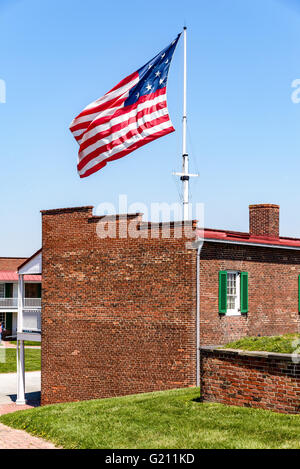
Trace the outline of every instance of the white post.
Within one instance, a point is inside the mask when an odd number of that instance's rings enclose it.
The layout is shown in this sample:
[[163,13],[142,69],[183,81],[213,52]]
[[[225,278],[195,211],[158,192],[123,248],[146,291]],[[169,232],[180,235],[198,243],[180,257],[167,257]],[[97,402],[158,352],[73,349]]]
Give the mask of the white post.
[[18,286],[18,311],[17,328],[17,332],[22,334],[23,330],[23,313],[24,293],[24,277],[21,273],[17,276],[19,277]]
[[23,315],[24,293],[24,276],[19,273],[18,292],[18,311],[17,334],[17,394],[17,398],[16,405],[23,405],[26,403],[25,398],[25,359],[24,340],[19,340],[19,334],[23,332]]
[[190,177],[198,177],[198,174],[189,174],[189,161],[188,157],[186,140],[187,120],[187,114],[186,107],[187,101],[186,97],[187,85],[187,42],[186,38],[187,33],[187,29],[185,26],[183,30],[184,44],[184,62],[183,97],[183,124],[182,147],[182,172],[176,172],[172,174],[179,176],[182,182],[183,190],[183,220],[185,221],[189,220],[189,181]]
[[182,148],[183,163],[182,174],[181,178],[183,185],[183,217],[184,221],[189,220],[189,166],[187,150],[186,145],[186,133],[187,119],[186,102],[187,80],[187,43],[186,37],[187,29],[185,26],[183,30],[184,36],[184,66],[183,89],[183,125]]
[[25,395],[25,367],[24,344],[24,340],[17,340],[17,397],[16,404],[19,405],[24,405],[26,404]]

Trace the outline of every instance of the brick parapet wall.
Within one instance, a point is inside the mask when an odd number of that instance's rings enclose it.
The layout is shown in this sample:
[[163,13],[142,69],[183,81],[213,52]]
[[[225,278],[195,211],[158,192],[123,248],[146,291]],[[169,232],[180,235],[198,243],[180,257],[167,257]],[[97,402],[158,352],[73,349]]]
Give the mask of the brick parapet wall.
[[[100,239],[97,234],[99,217],[92,217],[92,207],[81,209],[68,209],[43,212],[43,288],[42,311],[42,404],[108,397],[195,385],[196,373],[196,334],[195,330],[196,304],[196,251],[186,248],[187,238],[175,238],[172,228],[169,238],[162,237],[166,226],[158,226],[159,238],[118,238],[111,238]],[[136,214],[137,221],[141,222],[140,215]]]
[[296,363],[294,355],[263,352],[249,352],[240,350],[224,349],[219,349],[215,347],[201,347],[201,400],[208,402],[218,402],[223,404],[266,409],[283,413],[300,413],[300,362]]

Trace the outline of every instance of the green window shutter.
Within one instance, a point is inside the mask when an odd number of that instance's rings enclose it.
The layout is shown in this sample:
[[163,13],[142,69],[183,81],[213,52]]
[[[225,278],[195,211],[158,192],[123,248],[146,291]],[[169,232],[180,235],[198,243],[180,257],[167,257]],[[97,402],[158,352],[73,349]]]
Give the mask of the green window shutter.
[[38,298],[41,298],[42,288],[41,289],[42,285],[40,284],[38,284]]
[[241,313],[244,314],[248,313],[248,273],[246,272],[241,272],[240,285],[241,308]]
[[227,311],[227,272],[225,271],[220,271],[219,274],[219,313],[224,315]]

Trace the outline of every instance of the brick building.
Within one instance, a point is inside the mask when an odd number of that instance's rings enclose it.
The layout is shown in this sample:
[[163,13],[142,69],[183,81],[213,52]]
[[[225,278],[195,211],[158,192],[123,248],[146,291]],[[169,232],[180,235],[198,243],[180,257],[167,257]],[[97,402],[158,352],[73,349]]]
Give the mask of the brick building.
[[246,335],[269,335],[300,331],[299,306],[300,239],[279,237],[279,207],[274,205],[250,205],[250,233],[206,229],[199,231],[194,221],[184,224],[184,234],[180,236],[181,224],[159,224],[143,223],[141,214],[118,217],[111,237],[98,237],[108,219],[94,216],[91,207],[83,207],[42,211],[43,245],[42,249],[43,275],[42,319],[42,404],[121,395],[195,385],[199,380],[199,345],[222,344]]

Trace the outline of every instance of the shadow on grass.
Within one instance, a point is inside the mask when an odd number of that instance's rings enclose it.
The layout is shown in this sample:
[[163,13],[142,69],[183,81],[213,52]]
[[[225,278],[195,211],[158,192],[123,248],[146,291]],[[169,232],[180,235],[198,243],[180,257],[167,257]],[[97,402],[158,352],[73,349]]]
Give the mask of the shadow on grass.
[[200,397],[198,397],[191,400],[193,402],[199,403],[203,403],[203,399]]

